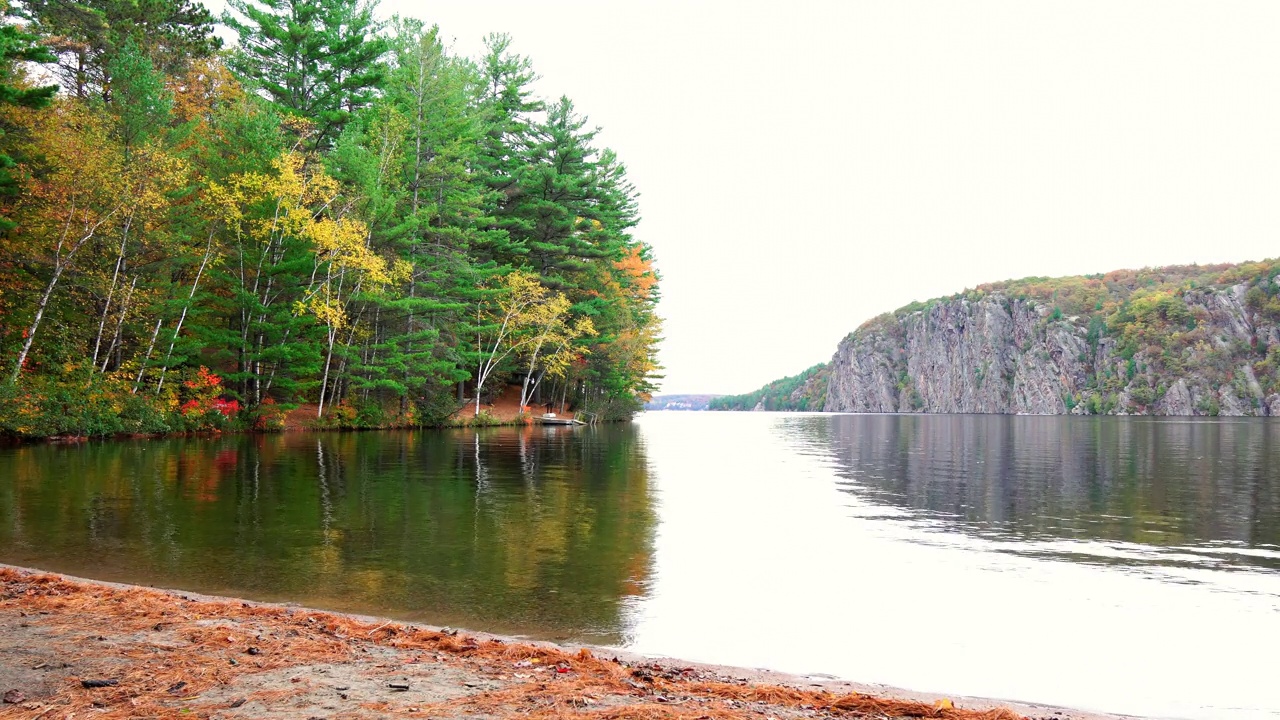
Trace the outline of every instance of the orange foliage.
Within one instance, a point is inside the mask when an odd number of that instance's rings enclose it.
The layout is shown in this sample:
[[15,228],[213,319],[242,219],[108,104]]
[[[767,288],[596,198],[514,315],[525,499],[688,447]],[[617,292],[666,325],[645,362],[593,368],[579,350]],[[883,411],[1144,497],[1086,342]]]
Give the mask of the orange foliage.
[[216,59],[195,60],[184,77],[171,79],[169,88],[173,95],[173,112],[176,119],[181,122],[199,121],[207,124],[218,105],[239,101],[245,94],[228,69]]
[[642,253],[643,247],[638,245],[630,248],[624,258],[614,263],[615,268],[623,272],[623,284],[630,289],[633,299],[648,300],[654,287],[658,283],[658,278],[652,267],[652,261],[644,257]]

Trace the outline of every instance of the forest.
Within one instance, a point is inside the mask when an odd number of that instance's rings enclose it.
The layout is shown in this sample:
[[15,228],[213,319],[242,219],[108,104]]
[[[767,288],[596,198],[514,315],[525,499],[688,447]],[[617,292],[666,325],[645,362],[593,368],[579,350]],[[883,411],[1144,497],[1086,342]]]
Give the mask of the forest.
[[[489,35],[482,57],[458,57],[445,47],[438,28],[409,17],[380,20],[375,5],[354,0],[233,0],[220,18],[192,0],[26,0],[0,4],[0,321],[0,435],[15,437],[82,436],[282,428],[286,413],[307,410],[311,427],[402,427],[491,422],[481,404],[516,386],[522,407],[539,401],[590,410],[605,419],[628,419],[648,397],[656,366],[658,278],[650,246],[634,236],[639,198],[620,157],[596,141],[599,131],[567,96],[549,101],[535,94],[536,72],[505,35]],[[223,46],[217,29],[237,40]]]
[[709,400],[707,409],[726,411],[822,411],[825,400],[827,375],[830,367],[824,362],[811,367],[796,375],[775,380],[754,391],[740,395],[715,397]]

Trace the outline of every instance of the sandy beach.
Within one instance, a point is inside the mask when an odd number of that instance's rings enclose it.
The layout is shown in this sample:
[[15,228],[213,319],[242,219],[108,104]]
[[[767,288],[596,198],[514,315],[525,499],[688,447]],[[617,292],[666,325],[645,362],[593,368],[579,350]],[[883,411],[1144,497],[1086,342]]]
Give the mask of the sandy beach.
[[143,717],[260,718],[488,718],[679,719],[872,717],[876,718],[931,717],[961,720],[1013,720],[1024,717],[1086,720],[1103,716],[1050,707],[927,694],[820,678],[651,658],[604,648],[561,646],[474,632],[181,592],[105,583],[0,564],[0,718]]

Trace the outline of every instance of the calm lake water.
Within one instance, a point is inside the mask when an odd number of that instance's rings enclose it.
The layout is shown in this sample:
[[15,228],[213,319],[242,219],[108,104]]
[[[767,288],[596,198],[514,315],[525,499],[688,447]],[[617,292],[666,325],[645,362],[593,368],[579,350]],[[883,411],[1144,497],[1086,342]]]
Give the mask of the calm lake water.
[[379,614],[557,640],[578,640],[691,659],[841,677],[931,691],[1053,703],[1095,710],[1180,718],[1280,718],[1280,424],[1263,419],[1198,421],[1176,419],[949,416],[844,416],[748,413],[652,413],[629,426],[256,436],[0,448],[0,561],[93,577]]

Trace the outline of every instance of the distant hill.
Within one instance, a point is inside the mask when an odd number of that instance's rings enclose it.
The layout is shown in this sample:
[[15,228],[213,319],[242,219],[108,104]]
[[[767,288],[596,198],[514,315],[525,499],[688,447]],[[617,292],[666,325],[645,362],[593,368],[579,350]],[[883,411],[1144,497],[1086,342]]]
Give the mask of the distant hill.
[[818,364],[796,375],[776,380],[753,392],[740,395],[718,397],[710,403],[709,409],[747,411],[755,410],[778,411],[821,411],[825,402],[828,369],[826,364]]
[[648,411],[669,410],[676,411],[707,411],[709,402],[721,396],[710,394],[674,394],[655,396],[643,407]]

